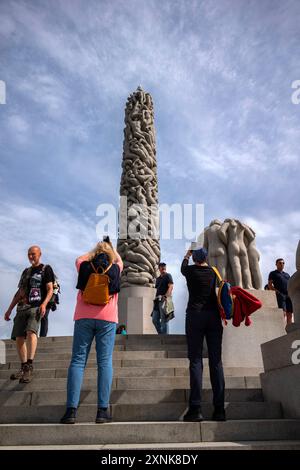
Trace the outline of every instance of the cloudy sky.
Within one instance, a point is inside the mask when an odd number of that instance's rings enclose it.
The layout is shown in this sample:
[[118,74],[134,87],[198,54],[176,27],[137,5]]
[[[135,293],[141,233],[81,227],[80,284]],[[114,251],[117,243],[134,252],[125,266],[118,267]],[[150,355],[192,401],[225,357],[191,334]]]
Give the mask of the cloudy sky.
[[[160,203],[205,204],[205,226],[213,219],[238,218],[250,224],[257,232],[257,245],[261,253],[261,268],[265,282],[277,256],[286,258],[286,270],[291,273],[295,270],[295,252],[300,236],[299,171],[300,104],[294,103],[292,83],[299,79],[300,1],[262,0],[152,0],[85,0],[11,1],[0,1],[0,78],[6,85],[6,104],[0,104],[0,201],[0,277],[1,337],[10,334],[11,324],[4,324],[3,315],[15,290],[20,271],[27,265],[27,247],[33,243],[42,245],[43,261],[52,264],[60,278],[62,287],[61,306],[51,317],[49,334],[71,334],[76,282],[74,259],[96,243],[97,208],[99,204],[113,203],[117,208],[120,182],[125,103],[128,95],[140,85],[152,95],[154,102]],[[171,332],[183,332],[185,294],[185,283],[178,270],[187,240],[161,240],[162,255],[175,279],[176,319],[172,322]]]

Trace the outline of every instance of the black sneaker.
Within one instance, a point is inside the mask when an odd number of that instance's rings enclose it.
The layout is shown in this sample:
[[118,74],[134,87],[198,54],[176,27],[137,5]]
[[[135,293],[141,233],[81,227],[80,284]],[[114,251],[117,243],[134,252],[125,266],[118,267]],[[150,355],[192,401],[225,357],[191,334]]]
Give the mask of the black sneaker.
[[95,421],[97,424],[111,422],[112,420],[112,419],[109,413],[108,409],[100,408],[98,408],[97,413],[97,415]]
[[68,408],[67,408],[66,412],[59,422],[62,424],[75,424],[76,420],[76,413],[77,409],[72,407]]
[[215,408],[212,418],[213,421],[226,421],[226,416],[225,409],[223,408]]
[[184,416],[183,419],[184,421],[195,422],[200,422],[204,420],[203,416],[201,412],[201,407],[199,406],[193,406],[195,407],[190,406],[187,412]]

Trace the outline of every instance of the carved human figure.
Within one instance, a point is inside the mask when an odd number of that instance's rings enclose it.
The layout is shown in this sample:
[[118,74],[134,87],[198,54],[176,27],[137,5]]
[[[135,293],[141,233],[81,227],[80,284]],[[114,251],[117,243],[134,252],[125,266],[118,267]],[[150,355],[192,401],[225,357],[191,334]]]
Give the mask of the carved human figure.
[[[122,287],[136,284],[146,286],[152,286],[160,256],[159,242],[157,232],[152,235],[153,229],[153,221],[152,210],[158,205],[157,182],[157,173],[155,139],[153,104],[151,96],[140,88],[130,95],[126,103],[122,171],[120,195],[127,197],[127,239],[118,239],[118,249],[124,262],[124,269],[122,274],[121,283]],[[148,237],[157,237],[150,245]]]
[[255,238],[256,234],[248,225],[244,224],[246,228],[245,229],[245,242],[247,249],[249,263],[251,274],[252,280],[252,284],[255,289],[262,289],[262,278],[259,265],[260,255],[256,247]]
[[227,257],[226,247],[223,241],[220,236],[220,230],[222,222],[216,219],[210,223],[209,227],[206,227],[204,231],[204,237],[203,246],[208,252],[208,260],[210,265],[217,267],[223,279],[227,278],[226,277]]
[[235,219],[226,219],[220,228],[219,235],[224,244],[227,245],[227,249],[230,266],[232,270],[233,279],[236,286],[243,287],[247,289],[252,289],[251,275],[248,257],[247,248],[245,244],[245,232],[249,230],[246,225]]
[[299,325],[300,325],[300,239],[299,241],[296,253],[296,271],[291,277],[288,282],[288,293],[292,301],[294,313],[294,322]]

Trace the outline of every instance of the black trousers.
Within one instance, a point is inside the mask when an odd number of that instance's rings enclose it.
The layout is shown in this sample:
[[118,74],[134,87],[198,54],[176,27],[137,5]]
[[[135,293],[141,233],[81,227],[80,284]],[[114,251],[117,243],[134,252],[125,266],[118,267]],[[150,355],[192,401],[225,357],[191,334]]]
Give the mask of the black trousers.
[[223,329],[220,316],[218,310],[210,310],[212,311],[188,312],[186,316],[186,333],[188,349],[188,356],[190,363],[190,389],[189,406],[201,406],[202,390],[203,362],[202,358],[203,350],[203,341],[205,336],[208,350],[210,378],[213,394],[213,403],[216,408],[224,408],[224,397],[225,385],[222,361],[221,357],[222,351],[222,341]]
[[41,320],[40,332],[39,336],[42,337],[46,337],[48,332],[48,317],[50,309],[47,309],[45,314],[44,316]]

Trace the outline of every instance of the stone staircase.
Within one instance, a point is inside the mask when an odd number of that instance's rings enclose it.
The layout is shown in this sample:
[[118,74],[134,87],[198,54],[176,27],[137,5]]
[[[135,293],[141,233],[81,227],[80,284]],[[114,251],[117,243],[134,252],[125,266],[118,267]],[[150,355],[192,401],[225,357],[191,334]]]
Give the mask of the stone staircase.
[[95,353],[92,347],[85,375],[76,425],[62,425],[57,423],[65,410],[67,369],[70,362],[72,337],[40,338],[34,365],[34,380],[29,384],[20,384],[9,380],[11,374],[19,365],[14,343],[6,340],[6,364],[0,366],[0,449],[132,449],[300,449],[300,419],[283,419],[280,403],[264,402],[259,377],[260,370],[255,368],[225,367],[227,422],[209,422],[212,411],[212,398],[208,370],[207,359],[204,359],[203,416],[208,420],[201,423],[186,423],[181,420],[187,407],[189,388],[188,361],[186,357],[186,344],[184,335],[157,336],[153,335],[131,335],[126,337],[117,335],[114,354],[114,375],[111,400],[112,423],[98,425],[94,423],[97,405],[97,374]]

